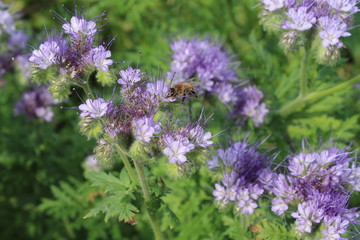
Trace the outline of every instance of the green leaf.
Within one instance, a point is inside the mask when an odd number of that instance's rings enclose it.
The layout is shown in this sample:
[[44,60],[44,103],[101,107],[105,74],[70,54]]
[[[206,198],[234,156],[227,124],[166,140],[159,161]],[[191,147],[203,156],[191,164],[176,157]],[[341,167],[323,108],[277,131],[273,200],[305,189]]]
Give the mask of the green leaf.
[[104,185],[107,192],[113,192],[126,191],[130,186],[130,181],[128,176],[127,173],[122,173],[126,170],[123,170],[121,175],[120,178],[117,178],[110,173],[108,174],[104,172],[100,171],[101,172],[91,172],[87,173],[86,177],[93,182],[91,186],[95,186]]
[[134,214],[138,212],[138,210],[131,202],[130,204],[131,198],[132,197],[116,194],[118,195],[109,196],[104,199],[96,205],[96,207],[91,210],[90,211],[90,212],[85,215],[84,218],[87,218],[92,217],[99,214],[100,213],[104,213],[105,215],[105,219],[106,223],[111,217],[118,217],[119,221],[127,221],[131,220],[134,216]]

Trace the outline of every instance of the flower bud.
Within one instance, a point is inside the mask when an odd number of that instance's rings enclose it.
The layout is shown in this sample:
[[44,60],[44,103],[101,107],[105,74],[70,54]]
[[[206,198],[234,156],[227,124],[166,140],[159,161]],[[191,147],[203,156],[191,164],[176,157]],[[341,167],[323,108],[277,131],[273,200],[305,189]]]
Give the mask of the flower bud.
[[98,145],[95,149],[94,151],[95,153],[95,158],[99,161],[105,164],[109,164],[113,163],[114,150],[112,145],[106,139],[102,138],[103,139],[98,140]]
[[98,138],[100,134],[101,134],[103,129],[102,128],[101,123],[94,118],[93,118],[89,116],[85,116],[87,117],[82,117],[79,123],[80,129],[80,133],[88,137],[88,139],[94,138]]

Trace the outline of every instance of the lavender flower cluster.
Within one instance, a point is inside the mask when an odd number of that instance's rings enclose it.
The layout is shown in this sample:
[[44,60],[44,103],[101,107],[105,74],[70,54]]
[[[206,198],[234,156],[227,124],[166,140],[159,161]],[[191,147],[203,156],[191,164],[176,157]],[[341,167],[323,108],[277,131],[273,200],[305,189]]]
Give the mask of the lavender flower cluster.
[[111,56],[111,52],[102,45],[100,45],[93,47],[95,35],[98,31],[95,21],[86,21],[83,17],[73,16],[70,21],[62,25],[64,32],[67,36],[54,37],[41,44],[37,50],[34,50],[29,60],[33,64],[35,68],[46,69],[51,66],[55,66],[59,68],[60,72],[72,78],[77,76],[84,71],[87,66],[94,66],[100,71],[108,71],[108,66],[112,64],[112,60],[107,58]]
[[357,219],[360,215],[355,208],[349,209],[348,204],[349,198],[352,191],[358,191],[360,186],[360,168],[354,163],[349,151],[333,147],[319,152],[306,153],[305,151],[297,155],[291,156],[287,167],[289,171],[288,175],[279,174],[273,183],[273,187],[270,191],[276,196],[272,201],[272,209],[276,214],[281,215],[287,211],[291,211],[291,215],[295,220],[296,229],[303,233],[311,233],[315,227],[320,226],[325,239],[340,239],[340,235],[346,232],[347,228],[352,224],[357,223]]
[[[58,71],[60,77],[49,79],[52,86],[50,89],[58,98],[65,98],[68,93],[68,85],[73,84],[82,85],[85,83],[80,79],[84,73],[90,73],[96,70],[100,73],[106,73],[110,70],[108,67],[114,63],[110,58],[111,53],[104,45],[94,45],[95,36],[99,31],[96,26],[96,21],[88,21],[80,16],[73,16],[70,20],[70,22],[65,22],[62,27],[64,33],[59,36],[53,36],[39,46],[39,49],[35,49],[29,59],[34,69],[34,79],[46,70],[52,69]],[[48,77],[45,81],[49,81]]]
[[50,106],[58,103],[58,101],[52,97],[51,93],[47,89],[47,88],[43,86],[35,88],[34,89],[24,93],[21,98],[16,104],[14,108],[14,115],[24,115],[31,119],[33,118],[37,118],[43,121],[49,122],[53,119],[54,114]]
[[[25,57],[21,53],[22,49],[24,49],[27,41],[27,37],[25,33],[21,31],[16,28],[16,16],[9,11],[10,6],[5,4],[0,0],[0,43],[2,46],[0,54],[0,77],[10,70],[14,67],[14,59],[21,66],[20,70],[22,70],[24,74],[28,79],[29,75],[29,65]],[[7,46],[6,48],[3,46]]]
[[215,199],[222,207],[231,203],[235,203],[237,210],[242,212],[242,214],[252,214],[258,206],[257,201],[262,195],[264,191],[270,188],[271,184],[268,180],[272,178],[272,173],[270,169],[270,159],[258,151],[258,145],[250,145],[243,141],[233,143],[228,149],[219,149],[213,159],[208,162],[209,169],[220,169],[222,173],[221,184],[215,184],[215,189],[213,192]]
[[204,128],[204,122],[201,118],[195,122],[187,122],[185,127],[181,124],[179,119],[170,121],[165,121],[168,114],[160,110],[161,104],[167,104],[170,100],[165,97],[169,91],[169,87],[162,79],[155,82],[148,81],[149,78],[139,69],[135,69],[129,67],[125,70],[121,70],[118,82],[121,85],[120,90],[121,101],[117,102],[113,100],[106,101],[102,98],[94,99],[87,99],[85,103],[79,106],[80,114],[87,126],[94,121],[101,121],[103,128],[106,133],[105,135],[113,139],[126,136],[133,137],[142,144],[149,146],[160,146],[164,155],[168,157],[170,163],[182,164],[188,161],[188,154],[208,147],[213,144],[211,140],[212,136],[210,132],[206,132]]
[[201,93],[209,93],[218,96],[219,100],[225,104],[229,104],[234,106],[232,117],[239,117],[244,116],[252,118],[255,126],[258,126],[264,122],[264,118],[269,111],[266,107],[265,103],[259,103],[263,97],[263,93],[254,86],[243,88],[239,86],[242,82],[238,77],[235,70],[237,66],[227,52],[223,50],[221,45],[212,40],[208,39],[201,40],[194,38],[189,40],[182,39],[172,42],[170,47],[173,52],[171,67],[172,74],[175,74],[174,83],[182,82],[190,78],[195,77],[201,82],[197,89]]
[[304,237],[320,229],[324,239],[346,239],[341,237],[347,230],[351,224],[358,224],[359,213],[356,208],[349,208],[348,204],[351,193],[360,190],[360,167],[354,162],[350,152],[346,149],[341,149],[333,147],[319,151],[308,152],[304,149],[302,153],[289,156],[289,163],[285,166],[288,174],[275,172],[269,169],[269,159],[262,154],[258,153],[256,146],[251,146],[243,142],[235,142],[227,150],[220,149],[215,157],[207,163],[210,169],[220,169],[222,173],[221,184],[215,184],[213,195],[218,203],[222,206],[227,205],[232,202],[236,203],[236,207],[244,214],[252,214],[257,206],[256,200],[263,194],[273,195],[271,210],[278,215],[285,215],[295,220],[295,226],[299,235]]
[[325,50],[325,53],[323,57],[335,60],[339,57],[339,49],[343,47],[343,43],[340,41],[340,37],[344,37],[352,35],[347,31],[352,28],[353,16],[354,14],[359,11],[356,0],[307,0],[303,1],[287,0],[259,0],[263,3],[264,11],[263,16],[266,18],[277,16],[282,19],[281,28],[287,31],[283,36],[282,42],[286,48],[290,48],[296,44],[299,44],[302,40],[301,33],[316,35],[316,37],[321,39],[322,45]]

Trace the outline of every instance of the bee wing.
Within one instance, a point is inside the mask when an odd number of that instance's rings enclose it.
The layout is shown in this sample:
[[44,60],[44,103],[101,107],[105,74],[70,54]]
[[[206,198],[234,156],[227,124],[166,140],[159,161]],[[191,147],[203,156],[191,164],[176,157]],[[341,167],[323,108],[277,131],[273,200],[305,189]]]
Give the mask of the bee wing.
[[195,77],[191,77],[193,78],[188,78],[188,79],[184,81],[184,83],[188,83],[192,85],[190,86],[196,87],[201,85],[201,82]]

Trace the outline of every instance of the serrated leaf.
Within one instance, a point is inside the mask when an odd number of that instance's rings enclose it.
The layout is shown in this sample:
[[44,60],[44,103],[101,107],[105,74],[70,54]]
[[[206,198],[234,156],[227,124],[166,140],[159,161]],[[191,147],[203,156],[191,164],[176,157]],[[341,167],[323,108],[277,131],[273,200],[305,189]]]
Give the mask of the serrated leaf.
[[[111,192],[126,191],[129,186],[129,184],[127,184],[127,181],[124,182],[110,173],[108,174],[104,172],[100,171],[101,172],[91,172],[87,173],[86,177],[93,182],[91,186],[95,186],[104,185],[106,191]],[[123,174],[123,179],[125,179],[125,177]]]
[[104,213],[105,215],[105,219],[106,223],[111,217],[117,217],[119,220],[124,221],[128,221],[132,219],[134,214],[138,212],[138,209],[130,202],[131,198],[126,196],[116,195],[112,195],[114,196],[109,196],[104,199],[96,205],[97,206],[84,216],[84,218],[87,218],[92,217],[99,214],[100,213]]

